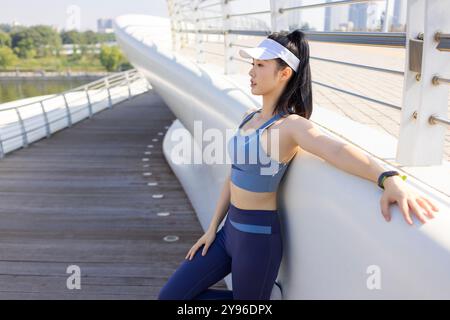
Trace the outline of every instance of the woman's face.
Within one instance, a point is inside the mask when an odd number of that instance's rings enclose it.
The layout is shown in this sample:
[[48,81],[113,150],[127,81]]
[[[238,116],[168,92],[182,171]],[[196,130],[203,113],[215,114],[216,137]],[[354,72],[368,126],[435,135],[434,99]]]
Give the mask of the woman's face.
[[252,67],[249,72],[251,89],[252,94],[257,95],[265,95],[270,93],[274,91],[274,90],[279,91],[286,82],[291,74],[287,69],[291,69],[287,67],[281,70],[279,70],[275,59],[263,60],[253,59]]

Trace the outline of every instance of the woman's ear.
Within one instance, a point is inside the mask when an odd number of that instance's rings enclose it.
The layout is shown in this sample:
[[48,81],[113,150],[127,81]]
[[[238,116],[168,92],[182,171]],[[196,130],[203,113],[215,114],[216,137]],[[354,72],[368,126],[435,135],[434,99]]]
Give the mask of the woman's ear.
[[286,67],[281,70],[280,69],[281,74],[280,76],[280,80],[284,81],[288,81],[293,75],[293,71],[290,67],[286,66]]

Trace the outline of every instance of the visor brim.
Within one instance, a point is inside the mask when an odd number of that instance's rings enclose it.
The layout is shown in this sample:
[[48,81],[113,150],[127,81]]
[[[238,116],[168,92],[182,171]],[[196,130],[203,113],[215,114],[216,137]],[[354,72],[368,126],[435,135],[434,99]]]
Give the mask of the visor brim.
[[253,48],[239,49],[239,55],[244,58],[250,59],[267,60],[277,58],[277,55],[276,55],[272,53],[266,48],[258,47]]

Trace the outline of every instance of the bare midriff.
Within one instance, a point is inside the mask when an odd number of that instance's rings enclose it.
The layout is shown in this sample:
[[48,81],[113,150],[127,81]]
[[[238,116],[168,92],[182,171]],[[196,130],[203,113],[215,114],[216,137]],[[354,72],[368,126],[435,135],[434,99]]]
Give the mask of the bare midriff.
[[254,192],[243,189],[237,186],[230,181],[230,200],[231,204],[236,207],[241,209],[252,210],[276,210],[277,208],[276,197],[277,199],[277,192]]

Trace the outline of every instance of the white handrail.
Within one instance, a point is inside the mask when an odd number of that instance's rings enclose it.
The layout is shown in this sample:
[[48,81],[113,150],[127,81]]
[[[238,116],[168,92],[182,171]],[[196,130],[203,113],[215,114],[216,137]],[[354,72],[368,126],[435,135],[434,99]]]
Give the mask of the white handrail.
[[[0,159],[4,157],[5,153],[15,150],[17,146],[7,151],[4,145],[12,140],[22,137],[22,141],[19,147],[27,147],[30,142],[29,136],[37,130],[45,127],[45,134],[43,137],[49,138],[56,130],[52,130],[52,124],[65,119],[66,123],[64,127],[71,127],[74,122],[73,116],[82,111],[87,109],[89,119],[95,113],[102,110],[94,110],[94,106],[96,107],[107,99],[107,109],[112,108],[113,104],[112,90],[119,88],[124,88],[128,91],[125,99],[130,100],[134,95],[142,93],[148,90],[150,86],[146,79],[136,69],[132,69],[105,77],[84,85],[43,98],[37,101],[29,102],[0,110],[0,118],[9,112],[15,112],[17,120],[0,127]],[[60,98],[64,101],[60,107],[65,109],[65,115],[54,119],[55,114],[50,115],[51,111],[47,111],[45,102]],[[34,114],[27,119],[24,118],[25,108],[38,105],[41,111],[40,113]],[[132,86],[144,83],[145,91],[139,90],[133,93]],[[84,93],[69,101],[67,96],[84,92]],[[72,107],[70,104],[81,101],[86,103]],[[99,100],[99,96],[105,92],[106,91],[107,95]],[[124,99],[115,99],[114,104],[124,100]],[[29,127],[37,121],[38,126]],[[16,132],[19,128],[20,133],[16,134],[10,134]],[[37,117],[43,117],[43,123]],[[85,118],[81,117],[76,122],[83,120]]]

